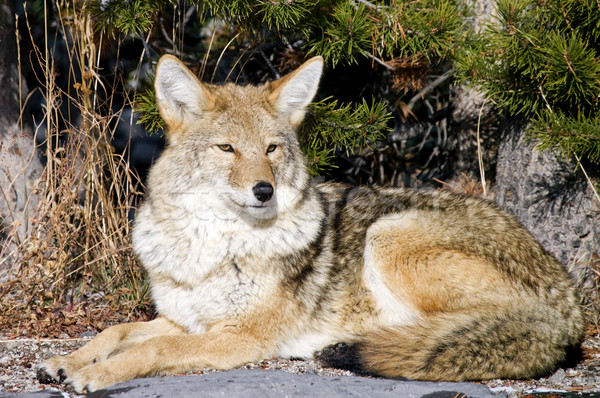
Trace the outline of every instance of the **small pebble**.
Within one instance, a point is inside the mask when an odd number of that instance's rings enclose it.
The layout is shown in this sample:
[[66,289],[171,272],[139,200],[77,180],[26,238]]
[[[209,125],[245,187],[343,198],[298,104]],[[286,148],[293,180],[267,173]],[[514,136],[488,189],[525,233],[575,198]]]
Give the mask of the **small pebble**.
[[86,331],[82,333],[81,332],[80,338],[88,338],[95,337],[97,334],[97,332],[93,331]]
[[548,379],[549,382],[555,384],[559,384],[563,383],[565,378],[566,378],[566,373],[564,369],[560,368],[555,373],[551,375]]
[[17,339],[12,341],[8,341],[5,343],[4,344],[6,350],[15,350],[18,346],[19,348],[20,344]]

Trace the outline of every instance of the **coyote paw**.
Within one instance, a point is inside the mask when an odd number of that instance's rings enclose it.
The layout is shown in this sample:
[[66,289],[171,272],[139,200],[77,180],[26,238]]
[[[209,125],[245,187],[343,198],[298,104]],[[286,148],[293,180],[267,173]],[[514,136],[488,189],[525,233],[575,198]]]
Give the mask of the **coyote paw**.
[[114,373],[108,370],[100,364],[96,365],[90,365],[82,368],[67,376],[64,383],[67,387],[77,393],[90,393],[110,386],[120,381],[122,381],[115,377]]
[[56,356],[41,363],[37,368],[37,378],[40,383],[45,384],[64,384],[67,388],[79,393],[94,391],[112,384],[111,382],[102,382],[102,380],[106,380],[110,378],[110,372],[103,371],[101,367],[96,365],[95,361],[89,362],[82,364],[68,356]]
[[67,376],[71,371],[72,369],[67,358],[63,356],[56,356],[45,361],[37,366],[37,378],[39,382],[43,384],[60,383],[64,382]]

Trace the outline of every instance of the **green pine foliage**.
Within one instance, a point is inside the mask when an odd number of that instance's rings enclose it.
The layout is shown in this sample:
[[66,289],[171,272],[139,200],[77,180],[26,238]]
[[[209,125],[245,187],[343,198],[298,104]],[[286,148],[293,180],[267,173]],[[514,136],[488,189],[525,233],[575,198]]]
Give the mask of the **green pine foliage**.
[[[381,1],[316,0],[276,1],[252,0],[208,0],[201,4],[204,16],[228,22],[232,31],[248,35],[254,40],[281,40],[285,43],[295,40],[303,43],[301,47],[308,55],[322,55],[329,66],[333,68],[356,63],[369,58],[377,58],[380,63],[387,62],[389,70],[401,66],[400,74],[418,65],[419,73],[429,66],[445,59],[464,32],[462,13],[457,0]],[[384,102],[378,102],[338,105],[337,101],[329,99],[312,105],[308,120],[302,128],[301,138],[313,175],[324,172],[334,167],[335,154],[352,155],[384,138],[389,128],[391,117]],[[147,91],[137,97],[138,110],[142,115],[140,120],[151,132],[161,127],[159,115],[154,106],[151,92]]]
[[600,163],[600,115],[596,114],[591,117],[585,116],[581,114],[575,117],[567,115],[562,112],[544,112],[532,120],[531,136],[539,142],[540,149],[545,150],[554,150],[561,156],[565,158],[573,154],[579,155],[583,154],[590,160],[595,163]]
[[443,58],[452,53],[457,44],[461,43],[465,32],[464,25],[465,10],[460,7],[460,2],[441,0],[433,0],[431,1],[418,1],[396,2],[387,10],[378,14],[376,21],[381,21],[381,31],[377,32],[376,41],[382,43],[380,50],[381,55],[391,58],[398,56],[402,58],[409,57],[423,57],[432,62]]
[[155,134],[161,132],[165,127],[164,121],[162,119],[156,103],[155,93],[153,89],[146,89],[143,93],[136,95],[134,101],[136,105],[136,110],[139,116],[137,123],[143,125],[150,134]]
[[287,36],[302,33],[305,49],[311,53],[321,55],[332,65],[354,63],[359,59],[370,54],[387,60],[410,57],[418,58],[423,57],[435,62],[451,52],[464,33],[464,11],[459,0],[419,0],[415,1],[399,0],[384,1],[330,0],[234,0],[230,1],[218,0],[209,0],[202,3],[208,14],[229,22],[256,35],[263,34],[267,31],[275,31],[276,35]]
[[306,46],[310,48],[309,53],[322,55],[326,61],[334,66],[340,62],[347,63],[357,63],[357,57],[370,50],[373,44],[372,23],[366,7],[361,3],[355,6],[348,2],[342,2],[331,9],[331,14],[326,14],[316,19],[308,26],[303,31],[309,39]]
[[112,35],[119,33],[126,35],[137,35],[147,32],[152,27],[158,11],[168,3],[160,0],[102,0],[85,2],[87,11],[92,15],[96,23],[97,28]]
[[600,163],[600,114],[598,109],[600,93],[600,6],[595,0],[497,0],[498,16],[481,36],[474,39],[470,48],[458,57],[459,76],[481,87],[498,106],[513,115],[521,115],[532,119],[529,129],[530,136],[537,140],[539,148],[552,150],[565,157],[576,155],[596,163]]
[[392,117],[387,111],[385,103],[372,100],[370,104],[365,100],[358,104],[344,104],[338,105],[338,101],[329,98],[311,104],[306,120],[301,127],[300,136],[312,175],[318,175],[333,167],[333,160],[336,153],[342,150],[348,157],[363,148],[373,146],[385,137],[385,133],[389,131],[389,122]]
[[[329,69],[341,68],[361,62],[368,63],[383,70],[394,83],[393,90],[420,90],[426,73],[448,58],[465,34],[464,13],[459,0],[210,0],[192,0],[198,9],[199,21],[193,25],[196,33],[185,33],[186,37],[198,37],[196,44],[183,49],[188,61],[199,63],[207,52],[214,61],[235,47],[242,54],[249,49],[262,48],[260,43],[269,43],[290,50],[302,54],[301,58],[317,55],[323,56]],[[334,157],[341,154],[347,156],[358,153],[364,146],[373,146],[377,140],[385,138],[391,119],[385,102],[378,101],[339,105],[334,99],[314,104],[309,119],[302,129],[302,141],[314,175],[334,167]],[[179,6],[177,2],[162,0],[89,0],[87,6],[97,23],[98,28],[113,34],[118,33],[127,36],[145,36],[150,29],[165,31],[165,21],[181,20],[179,16],[175,18]],[[136,96],[137,110],[140,115],[139,121],[150,131],[158,131],[163,127],[150,89]],[[211,30],[217,37],[211,37],[209,46],[203,46],[201,30],[208,26],[215,26],[216,21],[225,22],[224,28]],[[231,64],[223,66],[232,70],[237,66]],[[189,25],[177,28],[189,29]],[[269,58],[262,52],[263,59]]]

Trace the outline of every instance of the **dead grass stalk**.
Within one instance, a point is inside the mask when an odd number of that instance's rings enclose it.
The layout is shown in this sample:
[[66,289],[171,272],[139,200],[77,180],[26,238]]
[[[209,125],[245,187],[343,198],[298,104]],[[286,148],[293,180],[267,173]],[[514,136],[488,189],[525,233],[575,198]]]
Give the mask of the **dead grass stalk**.
[[[140,178],[130,167],[127,158],[115,152],[110,143],[115,131],[116,122],[121,116],[124,108],[113,110],[113,90],[120,82],[105,83],[99,76],[99,47],[102,41],[82,7],[82,3],[57,0],[55,6],[59,13],[60,27],[69,57],[69,87],[61,90],[56,81],[56,65],[48,40],[48,25],[45,26],[46,42],[43,49],[35,48],[33,62],[37,62],[43,72],[38,78],[44,91],[45,167],[38,188],[39,203],[26,238],[18,243],[12,252],[0,247],[3,256],[10,257],[12,265],[0,287],[0,330],[9,335],[29,334],[52,335],[71,330],[73,334],[92,328],[98,329],[113,321],[145,317],[149,308],[148,287],[141,269],[132,251],[129,217],[139,196]],[[17,240],[9,236],[4,242]]]

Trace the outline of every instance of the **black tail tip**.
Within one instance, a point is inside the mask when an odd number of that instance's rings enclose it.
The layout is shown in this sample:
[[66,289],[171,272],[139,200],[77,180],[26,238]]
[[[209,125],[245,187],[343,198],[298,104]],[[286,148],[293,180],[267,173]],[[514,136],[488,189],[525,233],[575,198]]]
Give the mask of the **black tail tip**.
[[[359,376],[380,377],[387,377],[381,375],[376,372],[369,369],[366,365],[361,352],[366,347],[360,342],[351,343],[341,342],[326,347],[321,350],[314,353],[315,359],[321,362],[324,367],[328,367],[350,371]],[[399,376],[392,379],[397,380],[402,380],[407,381],[412,379]]]
[[369,372],[366,371],[363,366],[359,350],[359,343],[349,343],[341,342],[326,347],[321,350],[314,353],[314,357],[322,363],[326,367],[348,370],[358,375],[369,375]]

